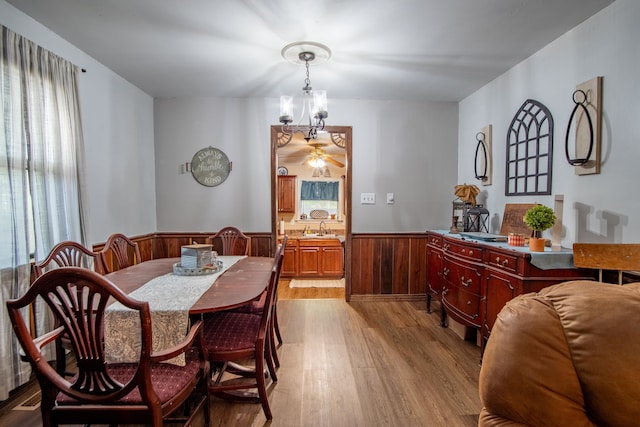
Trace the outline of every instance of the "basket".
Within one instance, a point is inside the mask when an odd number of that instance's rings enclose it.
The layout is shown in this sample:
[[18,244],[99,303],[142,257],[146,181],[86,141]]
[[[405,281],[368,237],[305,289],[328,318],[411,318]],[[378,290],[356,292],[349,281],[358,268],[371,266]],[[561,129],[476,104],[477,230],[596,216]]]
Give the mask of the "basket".
[[329,215],[327,211],[325,210],[312,210],[310,213],[310,218],[315,219],[327,219]]

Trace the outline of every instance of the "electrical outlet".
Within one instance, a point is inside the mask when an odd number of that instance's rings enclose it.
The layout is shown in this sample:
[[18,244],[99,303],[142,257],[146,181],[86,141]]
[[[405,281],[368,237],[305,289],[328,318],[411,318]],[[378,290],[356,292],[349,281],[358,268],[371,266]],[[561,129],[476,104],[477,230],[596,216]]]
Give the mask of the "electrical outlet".
[[375,193],[361,193],[361,204],[375,204],[376,202],[375,197]]

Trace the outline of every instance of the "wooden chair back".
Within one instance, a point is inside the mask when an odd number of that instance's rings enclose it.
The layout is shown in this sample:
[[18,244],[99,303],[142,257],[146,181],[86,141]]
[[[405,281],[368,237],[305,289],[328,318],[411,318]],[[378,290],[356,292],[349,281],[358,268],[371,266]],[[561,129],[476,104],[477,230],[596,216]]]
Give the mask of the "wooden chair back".
[[636,271],[640,270],[640,244],[610,244],[588,243],[574,243],[573,248],[574,265],[580,268],[599,269],[599,281],[603,282],[603,270],[618,270],[618,284],[622,284],[623,271]]
[[[79,243],[72,241],[63,241],[54,246],[44,261],[34,264],[33,269],[33,277],[36,279],[43,275],[45,271],[55,268],[66,267],[75,267],[92,268],[99,274],[105,274],[102,258],[99,253],[93,252]],[[62,375],[72,375],[67,370],[67,363],[66,356],[67,350],[71,350],[69,339],[68,335],[64,334],[60,339],[56,340],[56,370]],[[54,327],[60,326],[57,322]]]
[[34,264],[34,279],[40,277],[46,270],[58,267],[72,266],[77,267],[82,267],[92,269],[100,274],[104,274],[105,272],[100,254],[92,251],[85,247],[81,244],[73,241],[63,241],[54,246],[49,253],[45,260]]
[[289,237],[285,235],[281,244],[277,247],[276,252],[274,258],[274,262],[276,269],[277,276],[276,277],[276,284],[279,280],[281,271],[284,258],[284,251]]
[[251,238],[243,233],[242,231],[235,227],[229,226],[221,229],[214,235],[209,237],[209,241],[213,246],[215,250],[220,252],[220,255],[250,255]]
[[123,234],[119,233],[113,233],[108,239],[103,249],[100,253],[105,271],[109,273],[141,262],[141,257],[139,247],[137,243],[131,240]]
[[[159,427],[168,405],[166,396],[161,400],[155,389],[152,377],[152,362],[162,360],[152,353],[151,315],[148,303],[137,301],[129,297],[106,278],[90,270],[76,267],[61,267],[47,272],[38,278],[21,298],[7,301],[8,312],[17,338],[25,353],[40,384],[42,395],[41,405],[43,426],[63,424],[108,423],[149,423]],[[109,365],[105,357],[103,342],[105,309],[113,300],[138,313],[140,320],[141,351],[139,361],[135,364]],[[77,374],[69,381],[50,366],[42,356],[42,348],[63,335],[69,336],[77,364]],[[47,305],[61,326],[43,335],[32,337],[28,327],[28,320],[23,317],[25,307],[37,300]],[[195,332],[190,332],[191,341],[184,348],[171,350],[184,352],[193,342]],[[181,395],[179,399],[186,400],[187,396]]]

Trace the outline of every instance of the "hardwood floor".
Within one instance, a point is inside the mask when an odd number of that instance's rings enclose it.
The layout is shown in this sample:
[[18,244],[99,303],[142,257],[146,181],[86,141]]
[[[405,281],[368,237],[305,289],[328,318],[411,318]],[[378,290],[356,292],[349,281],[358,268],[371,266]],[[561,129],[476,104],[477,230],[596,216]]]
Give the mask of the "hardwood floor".
[[290,280],[283,280],[278,283],[278,296],[279,300],[304,299],[340,299],[344,300],[345,296],[345,288],[290,288],[289,285]]
[[[476,426],[481,405],[478,397],[479,349],[474,343],[463,340],[449,328],[440,328],[437,310],[427,315],[424,303],[408,302],[344,302],[344,295],[333,289],[321,288],[289,289],[284,280],[279,287],[278,312],[284,343],[279,349],[281,366],[278,372],[279,381],[270,387],[270,403],[274,417],[271,423],[267,422],[259,404],[232,403],[213,398],[211,426],[271,426],[275,427],[308,426],[428,426],[467,427]],[[35,411],[6,411],[0,414],[0,425],[28,427],[41,425],[39,409]]]

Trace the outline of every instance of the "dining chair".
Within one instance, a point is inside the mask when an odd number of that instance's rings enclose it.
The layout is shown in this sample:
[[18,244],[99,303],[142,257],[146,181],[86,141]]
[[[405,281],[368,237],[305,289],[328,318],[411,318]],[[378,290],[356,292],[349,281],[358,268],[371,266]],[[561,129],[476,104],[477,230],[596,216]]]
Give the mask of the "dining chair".
[[[277,311],[278,291],[278,287],[280,275],[284,258],[284,251],[289,237],[285,236],[282,242],[277,248],[274,257],[274,264],[277,269],[275,283],[275,287],[273,299],[273,310],[269,332],[271,336],[270,344],[271,346],[270,354],[276,367],[280,367],[276,344],[276,338],[279,345],[282,345],[282,338],[278,322]],[[259,315],[263,311],[266,300],[267,291],[265,290],[258,299],[233,310],[236,311]]]
[[[151,316],[148,303],[130,298],[106,278],[90,270],[76,267],[61,267],[47,272],[37,279],[22,297],[7,301],[8,313],[16,336],[31,365],[41,389],[41,403],[42,425],[46,427],[64,424],[146,424],[160,427],[164,420],[180,421],[189,426],[198,412],[203,408],[205,425],[209,423],[207,380],[209,369],[201,339],[201,322],[194,323],[181,344],[159,352],[152,352],[152,337]],[[137,363],[107,363],[103,345],[105,309],[112,299],[137,313],[140,320],[141,351]],[[69,336],[78,368],[77,374],[68,380],[49,365],[43,357],[43,348],[65,333]],[[32,338],[24,308],[37,301],[49,307],[61,326],[47,333]],[[183,354],[186,360],[184,366],[161,362]]]
[[250,255],[251,238],[243,233],[242,231],[235,227],[228,226],[221,229],[215,234],[209,237],[209,241],[213,246],[215,250],[220,252],[220,255]]
[[[55,268],[69,266],[82,267],[92,269],[100,274],[104,274],[104,268],[102,263],[102,259],[99,254],[90,250],[81,244],[74,241],[63,241],[54,246],[44,260],[33,265],[33,276],[34,280],[43,275],[45,271]],[[66,354],[70,347],[69,336],[63,335],[55,342],[56,366],[56,370],[62,375],[72,375],[67,371]],[[54,327],[60,326],[56,324]]]
[[[273,311],[272,307],[277,275],[277,267],[274,263],[267,288],[266,299],[262,313],[258,315],[227,310],[214,313],[205,317],[203,327],[203,340],[212,369],[212,375],[209,382],[209,390],[210,394],[223,398],[235,400],[248,401],[261,404],[267,420],[272,420],[272,415],[268,401],[266,376],[270,376],[273,383],[277,382],[277,376],[271,355],[271,340],[269,328]],[[235,366],[252,358],[255,364],[254,369],[244,369],[239,372],[234,370]],[[258,396],[249,393],[233,394],[236,390],[258,389]]]
[[[141,256],[139,247],[137,243],[133,241],[123,234],[119,233],[113,233],[108,239],[104,247],[100,253],[106,273],[110,273],[116,270],[122,269],[141,262]],[[109,262],[109,254],[111,254],[111,262]]]

